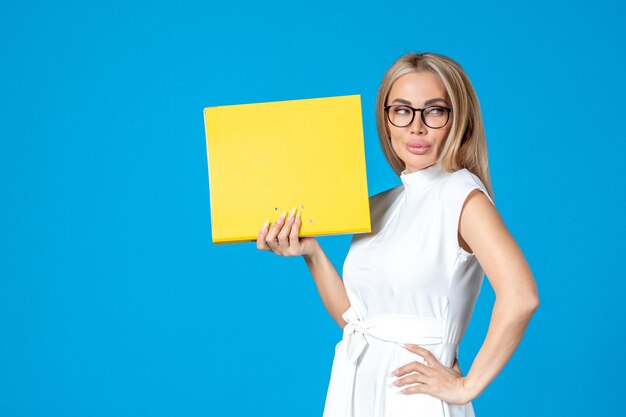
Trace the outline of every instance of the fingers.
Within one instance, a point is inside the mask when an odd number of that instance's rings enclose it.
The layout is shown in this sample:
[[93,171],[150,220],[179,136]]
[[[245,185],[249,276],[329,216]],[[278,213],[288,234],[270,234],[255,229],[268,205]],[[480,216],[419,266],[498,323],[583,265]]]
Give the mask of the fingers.
[[429,375],[431,374],[431,369],[426,365],[416,361],[404,365],[393,372],[393,375],[400,377],[411,373],[412,372],[418,372],[422,374]]
[[411,394],[424,393],[431,394],[431,392],[430,387],[426,384],[423,384],[419,385],[414,385],[410,387],[408,387],[400,391],[403,394]]
[[299,254],[301,251],[301,245],[298,237],[301,220],[299,211],[295,217],[296,211],[295,207],[290,211],[288,219],[285,219],[288,211],[284,211],[274,223],[269,227],[269,220],[265,222],[257,236],[257,249],[271,251],[279,255],[285,255],[287,256]]
[[286,212],[283,212],[279,219],[275,222],[268,229],[269,220],[266,221],[261,229],[258,234],[257,239],[257,248],[261,250],[266,250],[270,251],[274,250],[272,247],[273,243],[276,239],[276,235],[280,229],[279,230],[280,223]]
[[285,210],[278,219],[272,225],[269,230],[265,238],[265,241],[272,251],[276,252],[276,253],[280,254],[279,249],[279,243],[277,240],[277,236],[281,230],[287,212]]
[[[441,364],[433,353],[426,349],[418,345],[407,344],[402,346],[408,350],[420,356],[427,364],[416,361],[407,364],[395,370],[392,374],[400,378],[392,383],[399,387],[406,387],[397,392],[404,394],[412,394],[425,393],[436,397],[444,401],[456,404],[462,404],[467,403],[466,399],[468,395],[463,384],[464,379],[462,375],[453,368],[449,368]],[[455,360],[454,366],[458,367],[458,360]]]
[[281,248],[283,255],[289,247],[289,236],[294,220],[295,206],[290,212],[288,217],[279,233],[277,237],[280,249]]
[[428,350],[418,345],[412,344],[404,344],[403,347],[412,352],[420,356],[425,360],[428,367],[433,367],[440,364],[434,355]]
[[258,234],[256,243],[257,245],[257,249],[262,250],[270,250],[270,249],[265,240],[266,236],[267,235],[269,230],[268,226],[269,224],[269,220],[266,220]]
[[300,216],[300,211],[297,211],[296,215],[293,222],[289,236],[289,245],[291,250],[295,253],[299,252],[301,250],[300,245],[299,237],[300,221],[301,221]]
[[431,378],[423,374],[418,373],[414,373],[399,379],[393,382],[393,385],[400,387],[411,384],[427,384],[431,382]]

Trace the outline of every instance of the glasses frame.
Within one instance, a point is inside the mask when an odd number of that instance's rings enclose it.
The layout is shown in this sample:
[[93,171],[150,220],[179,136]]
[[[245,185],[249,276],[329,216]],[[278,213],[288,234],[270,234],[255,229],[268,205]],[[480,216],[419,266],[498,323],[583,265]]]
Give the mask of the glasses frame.
[[[408,105],[404,104],[396,104],[384,106],[388,121],[393,125],[400,128],[409,126],[414,122],[416,112],[419,111],[421,119],[424,124],[430,128],[435,129],[439,129],[445,127],[449,120],[450,115],[454,109],[447,107],[438,105],[434,105],[428,106],[421,108],[414,108]],[[442,126],[438,127],[433,127],[429,125],[426,122],[424,114],[424,110],[430,109],[428,108],[441,108],[447,110],[447,118],[445,122]],[[393,107],[404,107],[408,108],[412,110],[412,117],[409,123],[403,126],[400,126],[393,123],[389,115],[389,109]]]

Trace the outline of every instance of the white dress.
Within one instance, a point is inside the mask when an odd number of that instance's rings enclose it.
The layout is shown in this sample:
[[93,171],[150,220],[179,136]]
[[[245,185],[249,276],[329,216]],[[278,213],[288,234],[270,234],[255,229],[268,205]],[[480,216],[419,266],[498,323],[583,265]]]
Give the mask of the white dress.
[[403,348],[402,343],[418,344],[431,351],[444,366],[452,367],[482,284],[484,273],[475,256],[459,246],[457,237],[459,216],[466,198],[473,189],[480,189],[489,197],[487,189],[477,176],[465,168],[448,174],[439,163],[409,174],[401,173],[401,185],[370,197],[372,233],[354,235],[343,268],[343,279],[351,306],[342,316],[346,321],[342,340],[336,346],[323,417],[474,417],[472,404],[459,405],[449,404],[427,394],[399,394],[400,388],[390,384],[398,378],[390,375],[393,370],[412,361],[424,362],[423,358]]

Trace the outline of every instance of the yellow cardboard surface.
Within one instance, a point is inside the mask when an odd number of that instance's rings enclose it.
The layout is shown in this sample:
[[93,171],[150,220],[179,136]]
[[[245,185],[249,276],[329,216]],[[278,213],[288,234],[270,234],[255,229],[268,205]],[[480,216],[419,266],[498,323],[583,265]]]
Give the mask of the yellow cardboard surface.
[[301,211],[302,224],[299,236],[311,236],[371,231],[360,95],[320,98],[213,107],[204,108],[204,114],[208,161],[213,243],[254,241],[265,220],[275,221],[284,210],[290,211],[294,206]]

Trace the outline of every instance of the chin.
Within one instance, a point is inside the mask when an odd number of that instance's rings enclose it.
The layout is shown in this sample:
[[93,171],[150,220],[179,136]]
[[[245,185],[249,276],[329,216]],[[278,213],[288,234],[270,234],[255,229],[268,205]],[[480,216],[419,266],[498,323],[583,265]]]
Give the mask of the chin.
[[411,154],[410,157],[403,159],[405,165],[407,170],[411,172],[421,169],[425,168],[432,165],[437,161],[429,155],[417,155]]

